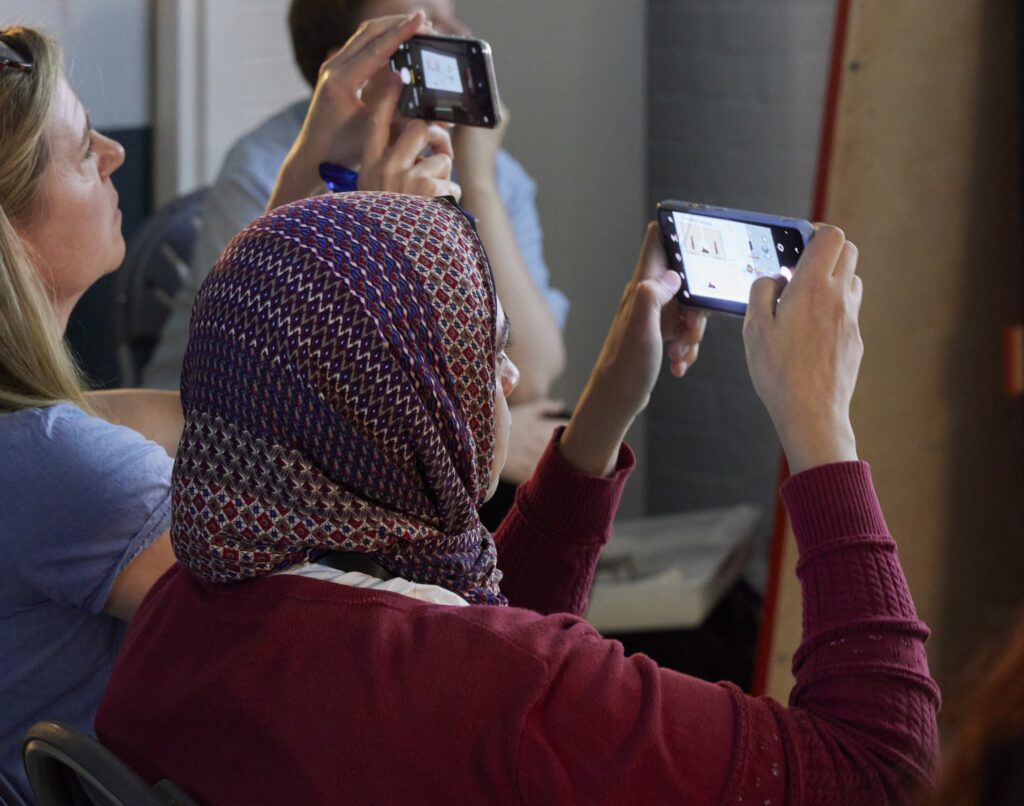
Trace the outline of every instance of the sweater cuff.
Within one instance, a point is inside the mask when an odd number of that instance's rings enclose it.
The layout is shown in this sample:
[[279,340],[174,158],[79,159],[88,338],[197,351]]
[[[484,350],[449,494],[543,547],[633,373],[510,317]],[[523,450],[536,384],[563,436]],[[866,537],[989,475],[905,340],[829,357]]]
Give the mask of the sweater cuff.
[[873,486],[869,465],[864,461],[829,464],[813,468],[791,477],[780,490],[790,516],[794,535],[802,556],[818,547],[834,540],[857,535],[885,536],[889,534]]
[[517,506],[529,520],[566,539],[589,543],[597,536],[607,539],[626,481],[636,466],[636,457],[627,443],[622,443],[614,470],[608,477],[591,476],[579,471],[561,456],[558,446],[564,427],[555,431],[530,480],[521,485],[517,493]]

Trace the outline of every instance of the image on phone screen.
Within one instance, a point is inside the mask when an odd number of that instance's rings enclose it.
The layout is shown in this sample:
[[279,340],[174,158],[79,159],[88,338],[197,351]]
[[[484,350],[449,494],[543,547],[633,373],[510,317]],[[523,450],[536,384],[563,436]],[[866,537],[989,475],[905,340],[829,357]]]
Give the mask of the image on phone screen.
[[745,313],[752,283],[759,278],[783,275],[789,279],[804,247],[804,238],[796,226],[778,226],[677,210],[669,212],[671,219],[671,231],[666,241],[666,247],[684,278],[679,298],[684,303],[736,313]]

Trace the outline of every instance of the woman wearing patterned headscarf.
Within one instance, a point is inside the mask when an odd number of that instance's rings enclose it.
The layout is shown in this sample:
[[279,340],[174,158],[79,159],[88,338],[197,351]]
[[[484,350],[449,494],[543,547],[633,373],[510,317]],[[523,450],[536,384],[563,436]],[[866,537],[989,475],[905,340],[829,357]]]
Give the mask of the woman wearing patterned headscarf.
[[582,621],[593,570],[634,457],[621,439],[653,389],[665,342],[673,374],[681,376],[695,359],[704,319],[673,301],[679,286],[652,227],[594,372],[568,427],[555,434],[539,467],[493,540],[475,515],[501,470],[515,370],[502,353],[508,331],[480,243],[465,215],[448,201],[359,193],[294,203],[257,221],[232,242],[197,298],[184,370],[185,433],[174,471],[173,545],[181,563],[157,584],[134,621],[95,725],[102,739],[151,781],[166,776],[209,803],[518,802],[903,802],[929,774],[935,751],[936,690],[926,668],[924,639],[864,464],[858,462],[847,412],[860,361],[856,251],[834,227],[819,230],[786,291],[769,279],[755,284],[744,332],[753,381],[773,418],[795,474],[783,490],[802,553],[806,638],[795,659],[797,685],[789,708],[660,668],[643,656],[629,657]]

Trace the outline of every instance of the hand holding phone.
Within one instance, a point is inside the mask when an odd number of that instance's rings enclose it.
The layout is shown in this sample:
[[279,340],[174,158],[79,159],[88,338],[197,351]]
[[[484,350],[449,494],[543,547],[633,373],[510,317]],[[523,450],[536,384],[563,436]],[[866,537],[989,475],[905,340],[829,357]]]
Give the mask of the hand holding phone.
[[658,205],[658,218],[666,253],[673,268],[680,273],[683,281],[677,298],[684,305],[738,315],[745,314],[752,284],[761,277],[783,276],[788,279],[814,233],[811,222],[804,220],[666,199]]
[[398,47],[390,61],[391,69],[401,76],[403,89],[398,108],[401,113],[407,116],[471,126],[494,128],[501,122],[501,111],[490,46],[484,40],[455,36],[422,35],[413,37]]
[[760,279],[753,286],[743,331],[747,362],[753,384],[772,419],[793,473],[827,463],[856,460],[857,452],[849,411],[863,351],[857,318],[864,288],[855,271],[859,252],[836,227],[822,226],[802,257],[798,271],[784,287],[777,279]]
[[679,276],[667,263],[656,223],[648,227],[634,274],[624,290],[622,299],[591,375],[560,442],[562,456],[579,470],[592,475],[607,475],[614,466],[621,442],[638,413],[645,408],[663,364],[663,353],[667,350],[675,376],[683,375],[696,359],[708,316],[705,312],[681,307],[674,300],[680,285]]

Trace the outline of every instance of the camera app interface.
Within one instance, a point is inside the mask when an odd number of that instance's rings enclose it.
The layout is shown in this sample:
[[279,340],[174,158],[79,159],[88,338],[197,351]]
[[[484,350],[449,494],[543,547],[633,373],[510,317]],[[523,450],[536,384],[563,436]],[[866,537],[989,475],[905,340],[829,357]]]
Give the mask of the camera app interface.
[[424,82],[427,89],[460,94],[464,91],[457,58],[439,53],[431,50],[422,49],[422,58]]
[[427,37],[415,37],[397,50],[391,61],[392,69],[399,73],[405,86],[400,101],[400,109],[405,115],[462,124],[491,127],[495,125],[493,101],[488,81],[486,63],[479,44],[473,40],[450,40]]
[[744,304],[748,302],[751,284],[758,278],[783,274],[788,278],[800,255],[802,248],[802,238],[796,229],[766,226],[676,211],[672,213],[678,247],[686,283],[681,293],[685,297],[701,297]]

